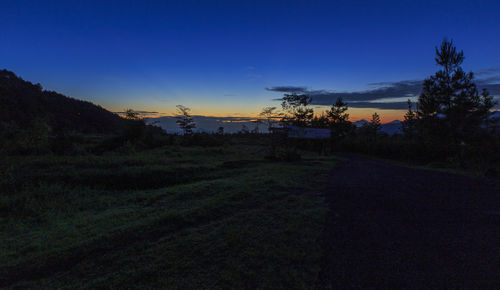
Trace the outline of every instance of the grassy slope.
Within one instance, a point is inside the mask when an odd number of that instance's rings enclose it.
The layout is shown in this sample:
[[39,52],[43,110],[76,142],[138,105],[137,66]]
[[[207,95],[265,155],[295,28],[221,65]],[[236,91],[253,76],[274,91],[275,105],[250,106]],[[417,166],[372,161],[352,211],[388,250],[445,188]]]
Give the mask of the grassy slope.
[[270,287],[312,287],[317,277],[321,250],[318,242],[322,233],[326,208],[321,192],[328,170],[334,163],[334,159],[308,154],[303,161],[294,163],[276,163],[263,160],[264,147],[230,146],[209,149],[168,147],[128,156],[32,157],[10,157],[0,163],[2,167],[0,209],[0,280],[3,285],[56,287],[141,286],[167,286],[171,288]]

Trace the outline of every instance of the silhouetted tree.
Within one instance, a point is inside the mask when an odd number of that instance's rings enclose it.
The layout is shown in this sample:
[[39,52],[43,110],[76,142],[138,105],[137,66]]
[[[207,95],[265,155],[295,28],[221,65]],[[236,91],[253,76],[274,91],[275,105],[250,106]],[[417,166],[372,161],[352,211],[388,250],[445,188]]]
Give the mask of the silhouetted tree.
[[369,127],[371,128],[372,134],[377,135],[381,128],[381,124],[380,117],[376,111],[372,116],[372,117],[369,123]]
[[408,110],[405,114],[404,116],[404,120],[402,123],[402,130],[405,136],[411,139],[415,137],[417,132],[417,117],[416,113],[412,108],[412,103],[410,99],[408,99]]
[[138,113],[132,109],[126,109],[124,114],[125,114],[124,118],[131,120],[135,120],[139,119],[139,113]]
[[222,135],[224,134],[224,126],[223,128],[222,126],[217,129],[217,134]]
[[145,129],[146,125],[144,121],[144,120],[139,117],[139,113],[135,111],[132,109],[126,109],[124,118],[127,119],[127,126],[124,133],[124,137],[129,141],[137,141],[143,138],[144,136]]
[[322,113],[322,114],[318,116],[314,116],[311,122],[311,127],[316,128],[328,128],[330,124],[329,120],[325,113]]
[[189,135],[193,133],[193,129],[197,126],[195,122],[190,114],[191,109],[182,105],[176,105],[178,113],[176,117],[178,119],[176,122],[183,131],[185,135]]
[[304,94],[299,95],[295,93],[290,94],[285,94],[282,99],[282,103],[281,105],[284,111],[289,113],[282,118],[282,122],[285,124],[290,124],[298,126],[306,126],[310,124],[313,118],[313,109],[308,107],[312,100],[312,98]]
[[260,113],[259,112],[259,116],[266,118],[268,128],[269,132],[270,130],[276,122],[275,123],[275,119],[279,118],[282,114],[279,112],[277,112],[277,108],[275,107],[264,107]]
[[473,80],[473,72],[465,73],[461,66],[464,59],[463,51],[458,52],[452,42],[445,39],[439,48],[436,48],[436,56],[435,61],[441,68],[438,72],[424,81],[423,90],[418,100],[418,110],[417,115],[419,119],[425,135],[439,139],[448,138],[456,144],[461,143],[481,128],[481,126],[487,118],[488,113],[494,104],[491,97],[486,91],[480,96]]
[[331,106],[330,110],[326,111],[326,114],[329,120],[329,126],[332,132],[332,137],[343,137],[347,135],[351,128],[352,124],[348,120],[350,115],[345,112],[349,109],[348,108],[347,104],[343,102],[342,98],[338,98],[336,102]]

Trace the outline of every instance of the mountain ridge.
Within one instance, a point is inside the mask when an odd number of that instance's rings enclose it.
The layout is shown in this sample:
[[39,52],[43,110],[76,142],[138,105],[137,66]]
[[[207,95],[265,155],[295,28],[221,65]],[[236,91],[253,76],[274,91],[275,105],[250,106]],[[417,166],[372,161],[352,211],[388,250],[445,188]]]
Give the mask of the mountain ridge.
[[30,127],[35,120],[41,120],[45,122],[57,133],[74,131],[84,133],[116,133],[125,128],[127,120],[97,105],[90,102],[69,97],[53,91],[44,90],[40,84],[34,84],[21,78],[14,73],[5,69],[0,70],[0,122],[13,123],[22,128]]

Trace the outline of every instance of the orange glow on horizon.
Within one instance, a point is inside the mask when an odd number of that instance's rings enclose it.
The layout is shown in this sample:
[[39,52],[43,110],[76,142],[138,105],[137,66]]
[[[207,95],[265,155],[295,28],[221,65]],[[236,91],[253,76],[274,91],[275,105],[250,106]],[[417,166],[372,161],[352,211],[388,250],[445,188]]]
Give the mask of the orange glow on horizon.
[[[205,106],[205,110],[192,109],[191,113],[194,115],[207,117],[222,118],[224,117],[262,119],[259,115],[261,109],[257,108],[232,108],[224,107],[211,110]],[[376,111],[379,115],[382,123],[387,123],[396,120],[402,120],[406,110],[387,110],[368,108],[349,108],[347,112],[349,115],[349,121],[353,122],[358,121],[363,119],[369,121]],[[144,113],[140,114],[140,118],[151,118],[171,116],[175,116],[175,110],[169,107],[164,110],[158,110],[164,108],[157,108],[159,113]],[[315,110],[315,115],[319,115],[328,108],[323,109],[316,107]],[[146,107],[141,107],[133,110],[148,112],[154,110],[150,110]],[[123,111],[123,109],[111,110],[114,112]]]

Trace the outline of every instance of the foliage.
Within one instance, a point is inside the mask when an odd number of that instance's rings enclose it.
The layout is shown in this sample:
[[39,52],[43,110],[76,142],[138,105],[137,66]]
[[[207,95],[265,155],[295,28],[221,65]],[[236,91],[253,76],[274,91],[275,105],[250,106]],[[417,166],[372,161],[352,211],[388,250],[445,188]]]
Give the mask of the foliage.
[[293,93],[291,94],[285,94],[282,100],[281,106],[284,112],[286,112],[281,121],[284,124],[299,126],[309,126],[313,118],[314,113],[312,108],[308,107],[312,100],[312,98],[304,94],[299,94]]
[[408,99],[408,110],[405,114],[404,116],[404,120],[402,123],[402,130],[404,134],[407,138],[412,139],[416,136],[417,132],[417,116],[416,112],[412,110],[412,103],[410,99]]
[[349,114],[346,112],[348,108],[347,104],[343,102],[342,98],[338,98],[335,103],[331,106],[330,110],[326,111],[326,116],[328,120],[329,126],[331,130],[332,137],[336,139],[346,136],[352,129],[352,125],[349,121]]
[[372,129],[374,133],[377,133],[381,128],[381,123],[380,116],[375,112],[372,116],[372,117],[369,123],[370,128]]
[[139,119],[139,113],[135,111],[132,109],[126,109],[125,112],[125,118],[131,120],[135,120]]
[[191,109],[182,105],[176,105],[178,113],[177,118],[178,119],[176,122],[183,131],[185,135],[189,135],[193,133],[193,129],[197,126],[195,122],[190,114]]
[[456,144],[470,140],[474,137],[475,133],[479,131],[487,118],[488,113],[494,105],[492,98],[486,91],[480,96],[473,80],[473,72],[465,73],[461,66],[464,59],[463,52],[458,52],[452,42],[445,39],[439,48],[436,48],[436,56],[435,61],[441,68],[438,72],[424,81],[423,89],[422,93],[419,97],[417,114],[424,137],[438,139],[442,142],[452,142]]
[[276,107],[264,107],[260,113],[259,112],[259,116],[264,117],[266,121],[268,130],[273,127],[276,122],[276,119],[280,118],[283,114],[280,112],[278,112]]
[[316,128],[329,128],[330,124],[330,121],[324,112],[320,115],[315,115],[311,121],[311,127]]

